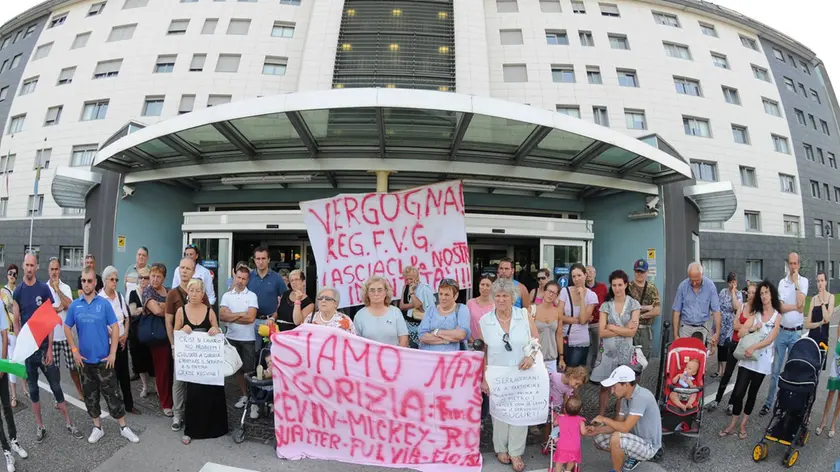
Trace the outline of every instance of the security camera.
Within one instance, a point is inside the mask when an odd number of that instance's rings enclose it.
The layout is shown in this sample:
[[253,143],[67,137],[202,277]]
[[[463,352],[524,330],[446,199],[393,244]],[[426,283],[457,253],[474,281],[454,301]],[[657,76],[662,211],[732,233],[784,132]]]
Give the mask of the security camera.
[[646,198],[646,202],[645,204],[647,209],[653,211],[651,210],[656,210],[658,206],[660,201],[660,197],[659,196],[655,196],[651,198]]
[[127,185],[123,185],[122,190],[123,193],[122,198],[124,199],[128,197],[133,195],[135,191],[135,188],[131,186]]

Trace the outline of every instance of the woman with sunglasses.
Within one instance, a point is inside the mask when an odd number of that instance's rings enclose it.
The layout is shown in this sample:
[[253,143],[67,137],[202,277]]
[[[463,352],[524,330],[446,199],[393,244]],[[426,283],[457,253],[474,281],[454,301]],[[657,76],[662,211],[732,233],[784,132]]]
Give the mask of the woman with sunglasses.
[[[484,343],[484,371],[488,366],[501,366],[505,367],[518,366],[521,371],[529,369],[535,364],[536,352],[526,354],[525,349],[538,334],[535,322],[525,309],[514,307],[514,302],[519,294],[519,288],[513,284],[513,280],[499,278],[493,284],[491,290],[494,301],[494,309],[483,317],[480,322]],[[493,443],[497,460],[503,464],[512,464],[513,471],[520,472],[526,468],[522,458],[525,448],[528,430],[528,426],[513,426],[493,417]],[[493,398],[485,378],[482,382],[481,388],[484,393]]]
[[[7,360],[12,358],[16,342],[16,338],[12,316],[13,316],[13,294],[17,284],[19,269],[16,264],[9,264],[7,272],[7,284],[0,289],[0,298],[4,305],[9,326],[8,333],[8,351]],[[17,377],[8,373],[9,377],[9,383],[11,402],[13,408],[17,406],[17,397],[16,393]],[[27,386],[26,382],[23,382],[24,393],[28,396]]]
[[491,311],[494,307],[494,303],[491,294],[491,287],[496,278],[495,274],[485,273],[479,277],[479,296],[469,300],[466,305],[470,313],[470,343],[476,339],[482,339],[480,327],[480,321],[483,316]]
[[439,303],[426,312],[418,329],[419,349],[434,351],[451,351],[466,350],[466,341],[470,335],[470,313],[466,306],[456,302],[459,289],[458,282],[448,277],[440,282],[438,293]]
[[140,394],[141,399],[147,397],[148,393],[148,379],[150,375],[154,376],[153,364],[151,354],[149,347],[139,342],[138,335],[140,320],[143,310],[142,294],[150,284],[150,270],[147,265],[136,270],[136,286],[129,292],[128,300],[130,319],[129,334],[128,338],[129,350],[134,374],[138,375],[142,386]]
[[362,337],[385,344],[403,347],[409,347],[408,328],[399,308],[388,303],[393,297],[393,290],[387,279],[381,276],[372,276],[363,285],[363,299],[364,307],[354,316],[354,324],[357,334]]
[[530,291],[532,305],[538,305],[542,303],[546,284],[552,280],[550,271],[546,268],[541,268],[537,273],[538,287]]
[[341,312],[337,311],[340,300],[338,291],[332,288],[327,287],[320,290],[316,298],[318,307],[318,311],[310,314],[304,322],[322,326],[341,329],[355,335],[357,334],[352,320],[348,316]]

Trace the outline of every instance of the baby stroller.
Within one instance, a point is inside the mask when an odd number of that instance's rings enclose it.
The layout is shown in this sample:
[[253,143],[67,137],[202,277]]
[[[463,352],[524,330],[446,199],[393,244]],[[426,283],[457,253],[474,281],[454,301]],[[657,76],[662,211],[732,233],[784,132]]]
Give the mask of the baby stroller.
[[768,457],[768,442],[773,442],[788,446],[782,462],[788,468],[793,466],[799,458],[799,451],[796,446],[806,446],[810,435],[808,427],[812,407],[816,397],[820,371],[826,352],[811,337],[804,337],[795,342],[791,348],[779,379],[779,386],[776,402],[773,409],[773,414],[761,440],[753,449],[753,461],[758,462]]
[[[664,384],[661,407],[662,429],[663,436],[668,436],[676,434],[697,440],[692,449],[692,458],[695,463],[705,462],[710,456],[710,447],[700,443],[700,428],[703,411],[703,404],[704,378],[707,356],[706,348],[702,340],[693,337],[676,339],[669,345],[665,359],[663,377]],[[674,377],[684,372],[687,364],[691,360],[698,361],[699,367],[694,383],[695,388],[686,388],[672,382]],[[688,399],[691,395],[696,395],[696,399],[690,407],[684,410],[671,402],[669,398],[672,392],[678,393],[682,399]]]
[[[248,416],[252,405],[258,406],[260,418],[273,418],[269,413],[273,407],[273,378],[270,376],[259,379],[256,372],[248,370],[261,366],[270,372],[270,365],[266,365],[265,358],[270,355],[270,335],[274,334],[275,330],[271,330],[268,337],[264,339],[264,346],[258,354],[255,366],[250,366],[250,369],[246,369],[245,378],[248,389],[248,395],[243,411],[239,426],[233,431],[232,438],[235,443],[239,444],[243,442],[245,437],[246,418],[250,419]],[[275,423],[271,419],[271,427]]]

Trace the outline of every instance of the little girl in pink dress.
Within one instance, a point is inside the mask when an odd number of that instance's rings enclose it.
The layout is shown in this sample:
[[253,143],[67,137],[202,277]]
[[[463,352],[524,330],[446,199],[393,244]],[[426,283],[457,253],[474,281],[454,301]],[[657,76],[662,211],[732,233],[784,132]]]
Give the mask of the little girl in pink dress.
[[568,399],[565,403],[564,407],[565,411],[565,415],[557,415],[555,419],[555,424],[558,430],[558,436],[556,442],[556,448],[554,452],[553,461],[555,464],[555,472],[563,472],[574,471],[580,464],[582,460],[581,447],[581,436],[586,433],[586,418],[579,416],[581,408],[581,401],[579,397],[575,396]]

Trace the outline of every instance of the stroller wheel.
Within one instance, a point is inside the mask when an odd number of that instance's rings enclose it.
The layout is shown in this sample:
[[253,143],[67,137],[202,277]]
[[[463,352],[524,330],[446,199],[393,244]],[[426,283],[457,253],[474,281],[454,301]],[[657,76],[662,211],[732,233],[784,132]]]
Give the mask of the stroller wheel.
[[797,444],[801,446],[805,446],[807,444],[810,437],[810,431],[806,428],[799,436],[797,439]]
[[710,447],[704,445],[702,446],[696,446],[693,450],[693,461],[696,463],[700,463],[704,462],[710,458]]
[[799,456],[799,451],[796,449],[794,449],[785,454],[783,464],[788,468],[792,467],[797,461]]
[[753,450],[752,456],[754,461],[758,462],[765,459],[768,454],[768,446],[765,442],[761,442],[756,444]]
[[235,430],[234,431],[232,436],[233,440],[236,444],[240,444],[243,442],[245,438],[245,434],[244,429],[240,427]]

